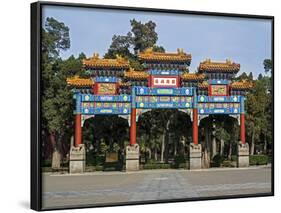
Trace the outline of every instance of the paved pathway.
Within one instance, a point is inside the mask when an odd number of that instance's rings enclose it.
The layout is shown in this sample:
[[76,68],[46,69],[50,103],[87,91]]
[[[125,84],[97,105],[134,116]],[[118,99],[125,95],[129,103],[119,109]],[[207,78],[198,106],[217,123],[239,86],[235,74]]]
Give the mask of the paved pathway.
[[192,171],[184,170],[157,170],[133,172],[103,172],[89,173],[78,175],[69,175],[43,174],[43,208],[73,205],[114,203],[133,201],[145,201],[169,199],[207,197],[229,195],[236,195],[260,193],[269,193],[271,190],[271,168],[259,168],[255,168],[239,169],[235,168],[229,169],[216,169]]

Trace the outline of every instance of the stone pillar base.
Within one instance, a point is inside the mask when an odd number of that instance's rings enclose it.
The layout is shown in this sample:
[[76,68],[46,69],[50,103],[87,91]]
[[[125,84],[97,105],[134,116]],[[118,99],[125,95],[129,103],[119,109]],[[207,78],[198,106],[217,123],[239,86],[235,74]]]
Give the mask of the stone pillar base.
[[191,143],[190,146],[190,170],[197,169],[201,169],[202,167],[202,151],[201,144],[195,144]]
[[139,145],[137,144],[133,144],[135,145],[128,145],[126,148],[126,171],[134,171],[139,170]]
[[249,145],[248,143],[242,144],[241,141],[238,144],[238,150],[237,163],[237,167],[249,167]]
[[84,144],[80,144],[78,147],[72,146],[70,150],[70,154],[69,169],[69,173],[82,173],[85,171],[86,157],[86,153]]

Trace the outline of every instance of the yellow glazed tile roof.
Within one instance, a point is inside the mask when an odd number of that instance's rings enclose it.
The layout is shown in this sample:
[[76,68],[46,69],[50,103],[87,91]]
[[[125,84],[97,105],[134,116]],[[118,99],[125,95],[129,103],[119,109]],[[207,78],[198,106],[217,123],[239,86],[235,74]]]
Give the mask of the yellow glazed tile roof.
[[184,80],[203,80],[205,79],[205,75],[204,74],[194,73],[185,73],[181,75],[181,78]]
[[208,88],[209,85],[207,81],[203,81],[203,82],[198,84],[198,87],[203,89],[204,88]]
[[124,77],[130,79],[135,79],[137,80],[146,79],[150,76],[149,75],[147,72],[143,71],[136,71],[131,69],[131,70],[125,72]]
[[231,84],[231,88],[236,89],[249,89],[253,88],[253,82],[248,81],[244,80],[240,81],[234,82]]
[[128,60],[127,60],[122,57],[117,55],[117,58],[115,59],[103,59],[99,58],[99,54],[94,53],[93,57],[92,57],[88,59],[84,59],[83,61],[83,65],[90,68],[112,68],[127,69],[129,68],[129,64]]
[[143,60],[154,61],[166,61],[185,62],[190,62],[191,60],[191,54],[186,54],[188,53],[183,52],[183,49],[178,49],[176,53],[170,53],[154,52],[151,47],[145,50],[145,51],[138,54],[139,59]]
[[237,73],[240,69],[240,64],[235,63],[229,60],[227,60],[224,62],[214,62],[209,59],[208,59],[203,62],[201,62],[198,68],[199,73],[200,72],[205,72],[203,71],[210,72],[232,72]]
[[66,80],[68,85],[76,86],[80,87],[79,86],[83,87],[81,86],[92,86],[94,83],[92,79],[89,79],[81,78],[78,76],[73,76],[75,77],[67,78],[67,80]]
[[122,87],[127,87],[131,86],[131,83],[129,82],[121,82],[118,84]]

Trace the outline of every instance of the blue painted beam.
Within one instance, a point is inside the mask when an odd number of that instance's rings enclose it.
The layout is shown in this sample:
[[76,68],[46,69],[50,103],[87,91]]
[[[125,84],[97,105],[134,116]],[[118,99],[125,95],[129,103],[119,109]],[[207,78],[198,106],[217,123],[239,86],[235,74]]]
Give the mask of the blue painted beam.
[[163,75],[167,76],[171,75],[175,76],[179,75],[179,70],[163,70],[151,69],[147,72],[152,75]]
[[98,114],[103,115],[101,114],[106,115],[113,115],[126,114],[130,114],[131,112],[131,108],[82,108],[82,112],[80,113],[87,115],[93,115]]
[[184,109],[182,108],[188,109],[193,107],[193,106],[192,102],[178,102],[180,103],[174,102],[155,102],[157,103],[149,102],[137,102],[136,104],[136,108],[151,109],[177,109],[179,108]]
[[199,95],[197,98],[198,102],[240,102],[241,100],[241,96],[209,96]]
[[230,84],[230,81],[225,79],[212,79],[207,81],[209,82],[207,83],[214,85],[218,84],[221,85],[226,85]]
[[136,95],[151,95],[168,96],[180,96],[178,95],[192,96],[194,88],[190,87],[172,88],[158,88],[140,87],[133,87],[132,90],[134,90]]
[[198,113],[201,114],[240,114],[240,108],[216,108],[212,109],[206,108],[200,108],[202,109],[198,109]]
[[100,95],[84,94],[80,94],[81,96],[81,101],[84,102],[131,102],[131,96],[129,95]]
[[114,83],[118,82],[118,78],[113,76],[112,77],[110,76],[111,77],[100,76],[99,77],[95,77],[95,82],[102,83]]

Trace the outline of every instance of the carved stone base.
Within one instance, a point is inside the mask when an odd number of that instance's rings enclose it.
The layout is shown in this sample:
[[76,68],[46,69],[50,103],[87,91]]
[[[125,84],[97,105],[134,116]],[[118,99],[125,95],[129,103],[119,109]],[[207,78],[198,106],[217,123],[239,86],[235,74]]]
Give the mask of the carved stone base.
[[190,170],[199,169],[203,168],[202,167],[202,151],[201,144],[197,144],[197,145],[192,143],[191,145],[190,143]]
[[130,145],[126,147],[126,171],[134,171],[139,170],[139,145],[137,144],[133,145]]
[[82,173],[85,171],[86,157],[86,153],[84,144],[80,144],[78,147],[72,146],[70,150],[70,154],[69,169],[69,173]]
[[238,149],[237,166],[240,167],[249,167],[249,145],[248,143],[242,144],[240,141],[238,145]]

